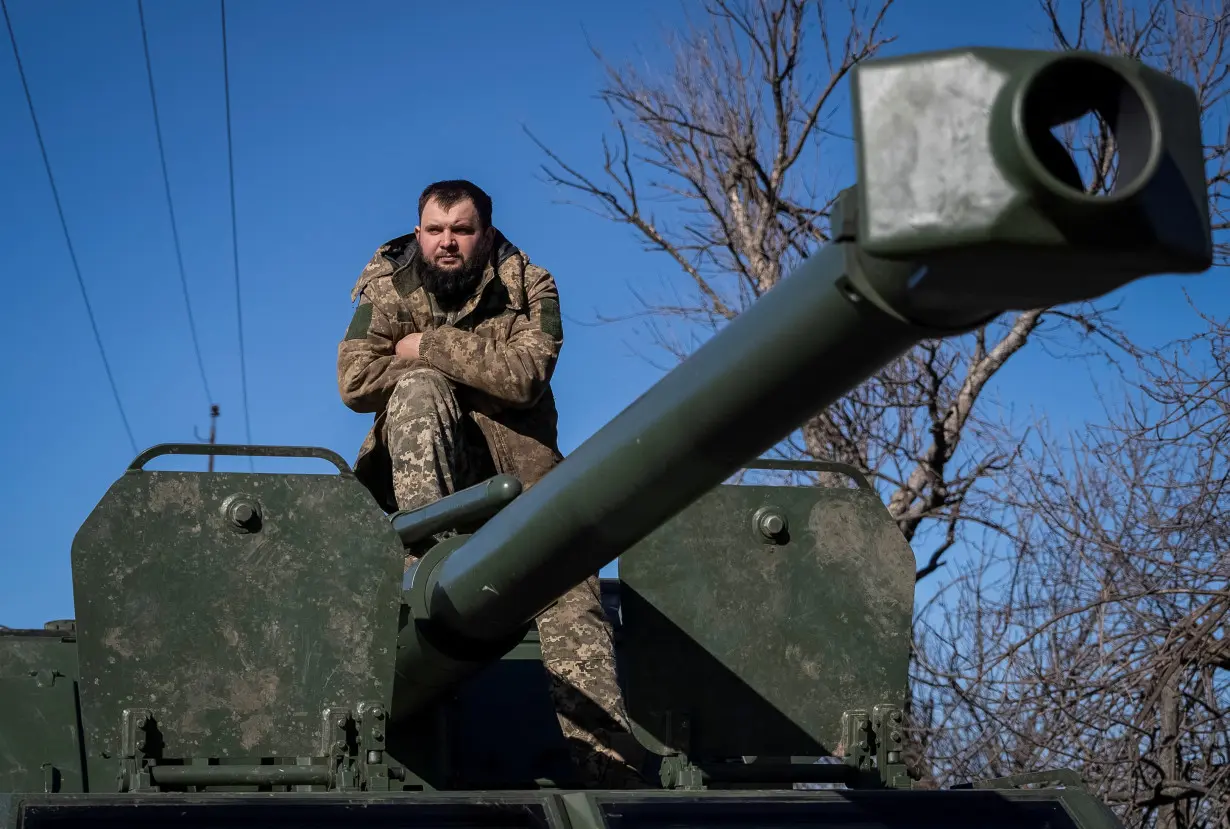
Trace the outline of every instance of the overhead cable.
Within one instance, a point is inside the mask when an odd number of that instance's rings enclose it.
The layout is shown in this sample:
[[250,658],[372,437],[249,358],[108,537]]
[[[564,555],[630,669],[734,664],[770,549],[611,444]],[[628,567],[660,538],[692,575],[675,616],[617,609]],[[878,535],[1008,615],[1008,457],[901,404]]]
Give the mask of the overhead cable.
[[214,399],[208,381],[195,323],[182,254],[182,250],[174,210],[160,121],[145,19],[143,8],[143,0],[138,0],[138,11],[155,129],[160,162],[180,279],[183,292],[191,338],[207,402],[213,405]]
[[[241,382],[243,406],[247,443],[252,443],[243,328],[242,303],[238,249],[237,218],[235,195],[232,131],[229,80],[229,57],[227,45],[226,0],[220,0],[224,81],[230,198],[233,252]],[[254,461],[249,455],[249,466],[254,469]]]
[[29,109],[41,155],[47,174],[69,255],[94,337],[122,422],[134,455],[139,452],[104,348],[71,239],[49,158],[39,125],[32,97],[21,60],[17,42],[5,0],[0,0],[0,9],[3,13],[17,68]]

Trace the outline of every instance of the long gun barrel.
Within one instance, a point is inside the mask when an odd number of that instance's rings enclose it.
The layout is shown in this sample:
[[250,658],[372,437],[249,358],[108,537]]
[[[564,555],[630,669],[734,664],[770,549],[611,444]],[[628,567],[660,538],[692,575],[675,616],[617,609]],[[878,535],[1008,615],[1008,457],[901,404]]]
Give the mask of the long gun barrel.
[[[813,256],[474,534],[433,550],[407,578],[411,620],[399,637],[397,714],[411,712],[510,645],[541,611],[753,458],[920,341],[970,332],[1008,310],[1024,310],[1095,298],[1148,274],[1205,271],[1213,262],[1198,103],[1191,89],[1135,62],[1082,53],[968,49],[866,63],[855,69],[852,86],[858,156],[858,185],[842,194],[831,219],[831,243]],[[1050,130],[1092,110],[1111,125],[1121,154],[1117,181],[1108,196],[1085,193],[1079,170]]]

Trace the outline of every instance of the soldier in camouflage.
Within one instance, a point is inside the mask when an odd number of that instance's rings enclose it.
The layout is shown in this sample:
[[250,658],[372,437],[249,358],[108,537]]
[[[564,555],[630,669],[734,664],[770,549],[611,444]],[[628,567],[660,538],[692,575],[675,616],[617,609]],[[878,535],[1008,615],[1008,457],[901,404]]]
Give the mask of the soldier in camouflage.
[[[557,416],[550,380],[564,340],[555,280],[493,227],[491,198],[467,180],[430,184],[419,197],[419,228],[380,247],[361,273],[350,298],[359,302],[338,352],[338,383],[343,403],[353,411],[377,415],[354,464],[357,476],[387,511],[420,507],[500,472],[514,475],[528,489],[562,459],[556,438]],[[616,682],[612,631],[600,605],[597,575],[578,586],[537,618],[543,656],[558,717],[584,784],[600,787],[640,786],[643,782],[636,770],[637,748],[628,733],[621,695]]]

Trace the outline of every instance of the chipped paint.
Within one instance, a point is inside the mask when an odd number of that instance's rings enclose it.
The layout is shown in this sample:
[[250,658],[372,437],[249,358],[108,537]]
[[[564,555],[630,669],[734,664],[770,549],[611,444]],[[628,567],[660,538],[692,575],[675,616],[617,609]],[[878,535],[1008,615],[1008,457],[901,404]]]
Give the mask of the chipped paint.
[[113,651],[120,657],[127,658],[132,656],[132,651],[128,645],[124,641],[125,635],[122,629],[116,628],[112,628],[106,632],[103,642],[106,647]]
[[161,516],[167,513],[198,513],[204,505],[199,477],[187,476],[170,473],[151,472],[146,474],[159,477],[152,479],[158,483],[150,488],[150,497],[145,509],[152,515]]
[[809,514],[808,524],[816,543],[813,549],[820,567],[838,570],[851,581],[852,593],[862,606],[864,632],[879,641],[907,637],[909,630],[900,628],[901,613],[911,614],[913,603],[913,568],[901,567],[901,546],[905,542],[895,524],[884,521],[879,515],[866,509],[864,496],[853,492],[853,497],[828,499],[816,504]]
[[[142,472],[120,478],[80,529],[73,550],[82,674],[92,678],[82,691],[82,716],[91,757],[102,751],[118,754],[123,709],[137,700],[152,711],[168,757],[251,757],[313,755],[318,749],[321,710],[331,706],[355,707],[361,702],[379,702],[390,708],[400,593],[401,555],[383,514],[354,479],[323,475],[261,475]],[[240,532],[227,521],[223,503],[237,493],[258,503],[262,518],[257,532]]]

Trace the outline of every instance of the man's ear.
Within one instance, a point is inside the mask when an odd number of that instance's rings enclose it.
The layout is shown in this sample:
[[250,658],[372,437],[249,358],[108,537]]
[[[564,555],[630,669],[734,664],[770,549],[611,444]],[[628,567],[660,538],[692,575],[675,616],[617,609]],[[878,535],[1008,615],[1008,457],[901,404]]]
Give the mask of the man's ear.
[[416,241],[418,240],[421,232],[421,226],[416,225],[413,231],[414,235],[415,235]]

